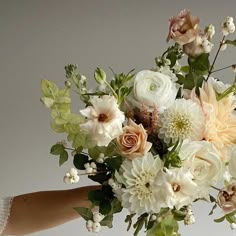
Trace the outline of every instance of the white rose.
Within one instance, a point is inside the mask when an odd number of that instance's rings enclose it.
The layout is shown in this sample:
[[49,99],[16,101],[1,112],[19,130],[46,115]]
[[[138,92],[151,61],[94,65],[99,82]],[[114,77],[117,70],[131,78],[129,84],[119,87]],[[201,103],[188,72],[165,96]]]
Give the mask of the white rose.
[[222,177],[223,173],[223,164],[220,158],[220,155],[214,146],[214,145],[209,142],[205,141],[192,141],[194,142],[185,141],[182,146],[180,152],[180,156],[183,161],[183,167],[191,171],[194,180],[197,184],[199,188],[199,197],[203,197],[208,195],[209,187],[216,184]]
[[140,108],[144,105],[150,107],[156,106],[159,112],[161,112],[172,105],[175,100],[177,93],[177,89],[174,83],[172,82],[170,77],[159,72],[155,72],[148,70],[145,70],[138,72],[134,80],[134,87],[133,91],[134,99],[139,102],[133,105],[138,105],[139,109]]
[[234,147],[231,154],[231,158],[229,162],[228,169],[229,167],[229,171],[232,176],[232,177],[236,178],[236,147]]

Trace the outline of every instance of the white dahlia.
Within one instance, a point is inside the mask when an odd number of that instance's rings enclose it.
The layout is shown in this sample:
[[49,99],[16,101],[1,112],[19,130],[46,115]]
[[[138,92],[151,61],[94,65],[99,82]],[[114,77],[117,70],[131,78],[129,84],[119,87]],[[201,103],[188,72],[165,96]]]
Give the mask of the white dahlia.
[[97,146],[107,146],[110,142],[112,140],[117,137],[123,133],[122,126],[123,121],[124,122],[125,118],[124,114],[119,108],[115,97],[107,95],[100,97],[94,97],[91,101],[92,106],[88,106],[87,108],[80,110],[81,114],[87,118],[87,122],[81,125],[80,126],[81,130],[91,135],[96,143]]
[[158,203],[159,191],[156,187],[155,183],[155,179],[158,173],[162,167],[162,162],[159,157],[154,158],[150,152],[141,158],[137,158],[132,161],[128,160],[128,159],[124,161],[121,167],[122,173],[123,178],[124,176],[125,187],[127,188],[122,189],[122,194],[121,199],[123,207],[128,209],[130,212],[139,214],[140,215],[146,212],[148,213],[159,212],[160,206]]
[[159,132],[159,137],[164,140],[165,143],[169,143],[170,141],[175,142],[179,139],[184,140],[184,139],[197,140],[202,140],[204,133],[205,121],[204,114],[200,106],[196,103],[191,100],[181,99],[177,99],[172,106],[165,111],[160,115],[159,122],[160,129]]

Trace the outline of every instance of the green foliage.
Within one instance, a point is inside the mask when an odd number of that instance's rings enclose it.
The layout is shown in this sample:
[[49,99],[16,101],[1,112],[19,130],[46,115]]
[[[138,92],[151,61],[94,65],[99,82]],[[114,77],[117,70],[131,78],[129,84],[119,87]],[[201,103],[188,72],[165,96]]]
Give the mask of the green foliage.
[[112,224],[113,220],[113,215],[111,214],[104,217],[104,219],[99,223],[103,226],[106,226],[110,228],[114,227],[113,226]]
[[121,156],[116,156],[118,157],[108,158],[106,159],[105,162],[111,170],[115,171],[116,170],[118,171],[119,170],[122,163],[122,161],[123,161]]
[[93,214],[91,210],[92,209],[81,207],[75,207],[74,210],[75,210],[79,213],[81,217],[87,221],[89,220],[93,220]]
[[179,235],[178,232],[179,227],[177,222],[172,214],[168,215],[160,222],[155,223],[153,227],[151,229],[147,231],[147,236],[168,236]]
[[63,144],[58,143],[58,144],[53,145],[51,148],[50,153],[54,155],[58,155],[59,157],[59,164],[60,166],[65,163],[68,159],[68,154]]
[[138,218],[136,222],[133,226],[135,230],[134,232],[134,236],[137,236],[140,231],[142,230],[143,226],[145,226],[147,223],[148,214],[146,213],[145,213],[140,216]]
[[224,216],[221,217],[217,219],[215,219],[213,220],[217,223],[224,222],[222,221],[226,220],[230,223],[236,223],[236,219],[235,214],[236,216],[236,210],[234,211],[229,213],[224,215]]
[[179,152],[182,144],[182,141],[177,141],[175,144],[168,153],[164,155],[164,166],[168,168],[168,167],[172,166],[173,167],[177,167],[177,168],[181,167],[182,162],[179,156]]
[[85,91],[87,91],[86,82],[86,80],[83,80],[83,76],[79,73],[77,65],[73,64],[69,64],[65,66],[66,77],[68,81],[70,81],[75,85],[76,93],[80,95],[80,99],[87,105],[89,104],[90,97],[87,95]]
[[227,44],[231,45],[236,46],[236,39],[234,40],[227,40],[223,43],[226,44]]
[[75,155],[73,161],[74,166],[78,169],[80,170],[84,170],[85,169],[84,164],[88,162],[89,158],[88,155],[87,155],[83,153],[79,153]]
[[132,90],[132,87],[129,86],[129,82],[133,79],[134,76],[133,71],[135,70],[132,70],[126,74],[123,73],[117,74],[113,71],[112,70],[114,78],[111,81],[109,85],[109,86],[115,95],[118,101],[118,104],[122,104],[124,100],[125,97],[129,95]]

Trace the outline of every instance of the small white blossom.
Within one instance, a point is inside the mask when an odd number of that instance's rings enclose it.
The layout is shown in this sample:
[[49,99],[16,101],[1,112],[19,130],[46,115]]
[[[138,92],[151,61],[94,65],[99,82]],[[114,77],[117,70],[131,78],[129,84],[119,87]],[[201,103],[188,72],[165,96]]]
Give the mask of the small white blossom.
[[212,49],[214,45],[209,41],[207,39],[203,39],[202,42],[202,46],[205,53],[207,53],[211,52]]
[[73,168],[72,167],[68,173],[67,171],[64,177],[64,182],[68,184],[73,184],[79,182],[80,178],[78,174],[78,173],[77,169]]
[[205,31],[207,35],[209,38],[209,39],[213,39],[212,38],[215,34],[215,29],[214,25],[210,24],[210,26],[209,24]]
[[104,215],[100,214],[102,213],[96,212],[93,214],[93,220],[94,222],[98,222],[98,223],[102,221],[104,219]]
[[232,230],[235,230],[236,228],[236,223],[231,223],[230,226]]
[[93,169],[96,169],[97,167],[95,163],[93,162],[91,162],[90,165]]
[[156,221],[157,220],[157,216],[153,214],[154,215],[152,215],[150,220],[152,221]]
[[220,49],[222,51],[226,50],[227,48],[227,43],[226,45],[225,41],[223,41],[221,46]]
[[85,163],[84,165],[86,174],[87,173],[88,174],[92,174],[96,172],[97,170],[96,164],[93,162],[89,163]]
[[88,220],[86,223],[86,227],[89,228],[87,227],[92,228],[93,222],[92,220]]
[[233,17],[228,17],[230,16],[226,17],[225,21],[222,22],[221,26],[221,30],[223,35],[226,36],[231,33],[234,33],[235,29],[235,25],[233,21]]
[[97,233],[99,232],[101,228],[101,224],[98,222],[94,222],[92,228],[92,232]]
[[184,219],[184,224],[186,225],[190,225],[195,223],[195,218],[193,214],[187,214],[185,218]]

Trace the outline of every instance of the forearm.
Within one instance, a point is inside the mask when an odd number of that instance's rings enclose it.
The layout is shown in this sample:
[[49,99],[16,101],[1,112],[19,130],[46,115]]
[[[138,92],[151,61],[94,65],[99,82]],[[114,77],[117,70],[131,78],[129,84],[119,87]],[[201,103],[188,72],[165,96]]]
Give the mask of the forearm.
[[13,201],[11,209],[11,213],[3,235],[5,234],[16,235],[28,234],[39,231],[54,227],[72,220],[79,217],[78,213],[72,208],[77,207],[89,207],[91,203],[88,199],[88,192],[94,189],[100,188],[97,186],[90,186],[70,190],[50,191],[38,192],[20,195],[15,197]]

